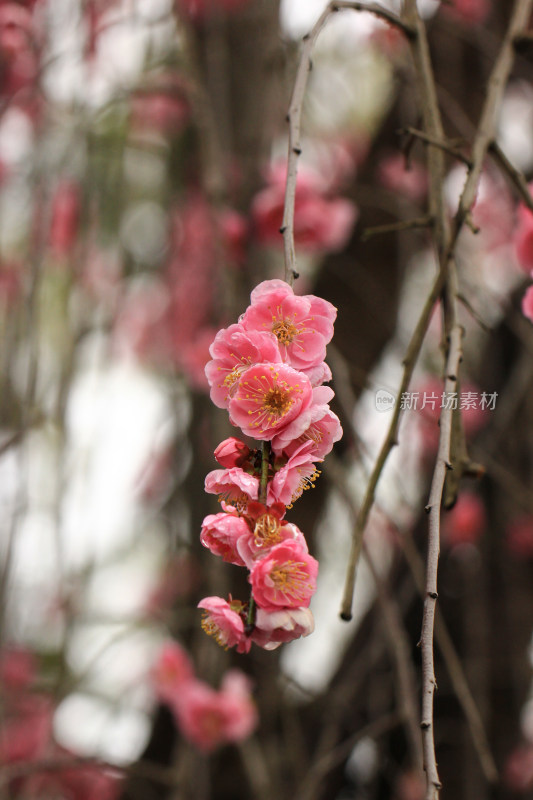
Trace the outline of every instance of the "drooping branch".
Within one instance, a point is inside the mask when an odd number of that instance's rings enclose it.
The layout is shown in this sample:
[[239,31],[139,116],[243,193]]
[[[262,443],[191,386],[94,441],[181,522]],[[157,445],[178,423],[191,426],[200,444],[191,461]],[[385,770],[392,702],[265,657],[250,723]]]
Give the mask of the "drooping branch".
[[309,76],[312,67],[311,54],[317,39],[331,15],[344,9],[369,12],[381,17],[401,30],[408,36],[414,35],[412,29],[394,13],[376,3],[366,4],[359,2],[346,2],[341,0],[329,3],[311,30],[303,39],[303,45],[287,116],[287,121],[289,125],[287,175],[283,219],[280,231],[283,236],[284,245],[285,279],[291,286],[297,274],[297,265],[294,240],[294,219],[298,163],[298,159],[302,152],[301,139],[301,123],[303,104]]

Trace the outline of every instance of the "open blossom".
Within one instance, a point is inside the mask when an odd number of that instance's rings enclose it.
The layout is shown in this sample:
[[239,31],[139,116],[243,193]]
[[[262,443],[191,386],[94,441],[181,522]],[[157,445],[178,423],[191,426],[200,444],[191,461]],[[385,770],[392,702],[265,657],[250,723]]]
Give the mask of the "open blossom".
[[240,741],[249,736],[257,725],[258,718],[257,711],[250,694],[246,677],[237,671],[230,671],[224,678],[220,691],[216,691],[201,681],[193,681],[186,686],[180,699],[174,710],[182,733],[203,752],[210,753],[217,747],[226,743]]
[[311,610],[305,606],[301,608],[291,608],[269,611],[259,608],[256,615],[255,626],[251,637],[253,642],[264,649],[269,650],[276,649],[281,644],[298,638],[307,636],[314,631],[314,619]]
[[245,634],[243,616],[244,605],[239,601],[226,601],[219,597],[211,596],[200,601],[197,606],[204,610],[202,625],[203,630],[209,635],[213,637],[218,644],[224,647],[236,647],[239,653],[249,652],[251,645],[251,641]]
[[313,443],[308,440],[298,446],[287,462],[275,475],[269,486],[269,500],[280,502],[287,506],[292,505],[306,489],[314,486],[314,482],[320,474],[316,467]]
[[269,554],[255,562],[250,574],[250,581],[254,598],[258,606],[267,610],[274,610],[280,608],[308,607],[312,596],[316,588],[316,579],[318,571],[318,562],[304,550],[302,546],[296,541],[285,541],[273,547]]
[[236,390],[239,381],[245,371],[254,364],[263,362],[278,363],[282,361],[276,339],[271,332],[254,330],[248,331],[241,324],[232,324],[227,328],[220,330],[217,334],[209,350],[212,359],[205,367],[205,372],[210,388],[211,401],[219,408],[227,408],[230,400]]
[[313,451],[315,460],[321,460],[332,448],[334,442],[341,438],[342,430],[338,418],[331,410],[328,404],[334,395],[333,391],[329,387],[321,386],[313,389],[312,401],[304,411],[278,434],[272,438],[272,446],[275,453],[280,454],[292,446],[291,453],[298,446],[307,441],[312,441],[314,445]]
[[152,679],[156,692],[161,699],[171,702],[184,684],[193,679],[194,675],[193,667],[189,657],[183,648],[177,642],[169,641],[164,644],[152,671]]
[[[338,251],[346,244],[357,218],[357,209],[353,202],[345,198],[329,196],[324,183],[316,174],[299,169],[295,197],[294,240],[297,245],[311,252],[330,251]],[[285,194],[286,168],[282,166],[271,170],[268,185],[255,196],[252,205],[252,213],[253,227],[258,240],[263,243],[282,246],[280,228],[282,224]]]
[[296,296],[288,284],[280,280],[269,280],[261,283],[251,293],[251,304],[239,320],[247,331],[260,331],[273,333],[276,337],[283,360],[295,369],[303,371],[321,365],[325,357],[327,343],[331,340],[337,311],[331,303],[320,298],[312,296]]
[[238,511],[244,510],[249,500],[257,500],[259,487],[259,482],[258,478],[245,472],[239,467],[223,470],[213,470],[205,477],[205,491],[210,494],[214,494],[218,495],[219,500],[225,503],[225,510],[235,509]]
[[246,521],[243,517],[223,512],[213,515],[208,515],[203,522],[200,537],[201,543],[213,553],[222,557],[224,561],[241,566],[246,566],[237,549],[237,545],[240,538],[249,534],[250,530]]
[[306,376],[284,364],[272,364],[265,362],[251,367],[244,373],[229,404],[229,412],[232,423],[240,427],[244,433],[260,440],[270,440],[306,409],[312,400],[312,387]]
[[[274,546],[288,540],[296,542],[303,551],[308,552],[307,544],[305,538],[297,526],[282,519],[286,507],[279,503],[274,503],[268,506],[258,503],[251,503],[248,507],[247,514],[250,524],[249,531],[247,535],[240,538],[237,544],[237,550],[248,568],[252,569],[255,561],[266,556]],[[255,511],[251,509],[255,506]]]

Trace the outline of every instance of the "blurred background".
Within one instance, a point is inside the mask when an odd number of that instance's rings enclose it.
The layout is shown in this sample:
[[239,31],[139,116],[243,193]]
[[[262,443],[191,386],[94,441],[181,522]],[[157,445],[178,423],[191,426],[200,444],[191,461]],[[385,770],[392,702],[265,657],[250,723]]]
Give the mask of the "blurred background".
[[[0,0],[0,666],[0,800],[159,800],[421,800],[425,793],[411,711],[418,708],[421,678],[419,649],[427,519],[424,510],[436,454],[443,368],[439,309],[434,314],[407,398],[397,396],[405,350],[437,268],[427,224],[426,145],[409,131],[420,127],[413,62],[405,36],[374,15],[346,10],[333,15],[317,42],[304,106],[295,226],[299,276],[294,291],[320,295],[338,307],[337,330],[328,354],[344,436],[328,458],[314,492],[306,492],[291,513],[320,563],[314,634],[270,653],[254,648],[248,656],[223,650],[201,630],[197,602],[206,595],[245,596],[243,572],[213,557],[198,541],[202,519],[217,510],[216,500],[204,493],[204,475],[217,467],[212,450],[235,430],[210,400],[204,369],[216,330],[237,320],[258,281],[284,277],[281,226],[286,175],[287,113],[302,39],[327,4],[322,0]],[[533,95],[531,38],[517,44],[514,70],[501,102],[496,153],[485,164],[471,221],[460,237],[457,250],[465,344],[460,403],[471,458],[482,466],[477,479],[464,478],[454,508],[444,512],[436,641],[436,745],[444,798],[492,800],[533,796],[533,703],[531,692],[533,605],[533,332],[525,296],[533,267],[533,217],[517,187],[533,175]],[[490,72],[508,22],[512,4],[495,0],[419,0],[427,27],[445,130],[450,142],[443,193],[451,217],[455,211]],[[153,668],[169,640],[179,642],[201,680],[218,690],[228,669],[237,667],[249,677],[259,722],[249,738],[204,752],[178,723],[158,691]],[[395,402],[405,406],[398,442],[380,482],[358,569],[353,621],[341,622],[339,612],[353,521]]]

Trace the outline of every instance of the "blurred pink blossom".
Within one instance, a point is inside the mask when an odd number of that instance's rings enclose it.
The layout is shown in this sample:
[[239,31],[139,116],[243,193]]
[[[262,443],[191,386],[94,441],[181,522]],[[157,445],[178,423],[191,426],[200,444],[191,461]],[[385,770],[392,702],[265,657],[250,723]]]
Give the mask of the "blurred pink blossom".
[[174,708],[181,731],[202,752],[209,753],[223,744],[242,741],[252,733],[258,722],[257,711],[250,694],[249,682],[243,674],[236,670],[227,673],[222,682],[219,692],[200,681],[192,681],[185,685],[179,699]]
[[529,558],[533,557],[533,515],[526,514],[515,518],[507,525],[506,532],[506,539],[509,550],[517,557]]
[[414,202],[421,202],[428,192],[428,174],[424,166],[415,161],[408,162],[403,154],[395,153],[385,157],[379,162],[377,174],[378,179],[383,186],[390,191],[408,198]]
[[[350,236],[358,214],[355,204],[348,199],[337,197],[330,197],[326,192],[322,181],[313,173],[300,169],[298,173],[295,204],[294,236],[296,245],[311,252],[338,251],[344,247]],[[281,229],[285,196],[286,166],[273,167],[268,176],[267,186],[256,195],[252,204],[252,217],[253,231],[259,242],[265,244],[282,246]]]
[[35,656],[29,649],[19,646],[11,646],[4,649],[0,652],[0,683],[4,691],[18,691],[27,689],[34,680],[36,675],[36,661]]
[[521,308],[523,315],[533,323],[533,285],[527,288],[522,299]]
[[459,496],[454,507],[443,517],[443,541],[450,546],[469,543],[474,544],[478,541],[482,534],[487,522],[484,504],[476,493],[464,491]]
[[192,663],[186,651],[175,640],[169,640],[163,645],[152,671],[152,681],[158,696],[164,701],[172,702],[185,684],[194,678],[194,671]]
[[516,747],[508,756],[504,768],[503,778],[505,785],[513,791],[522,793],[528,791],[533,785],[533,745],[524,743]]
[[468,25],[474,25],[483,23],[486,19],[491,11],[491,0],[448,0],[450,1],[441,5],[444,12],[452,18],[457,19]]
[[209,16],[215,16],[219,14],[236,12],[243,8],[248,4],[249,0],[176,0],[176,4],[178,11],[191,20],[199,23]]

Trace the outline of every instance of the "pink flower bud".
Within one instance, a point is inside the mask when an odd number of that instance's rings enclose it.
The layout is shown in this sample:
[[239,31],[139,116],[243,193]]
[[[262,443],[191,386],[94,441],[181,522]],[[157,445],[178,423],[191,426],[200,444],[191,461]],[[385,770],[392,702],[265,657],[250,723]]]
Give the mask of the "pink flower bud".
[[251,451],[246,444],[235,437],[229,437],[219,444],[214,453],[216,460],[225,468],[241,467],[244,462],[249,456]]

